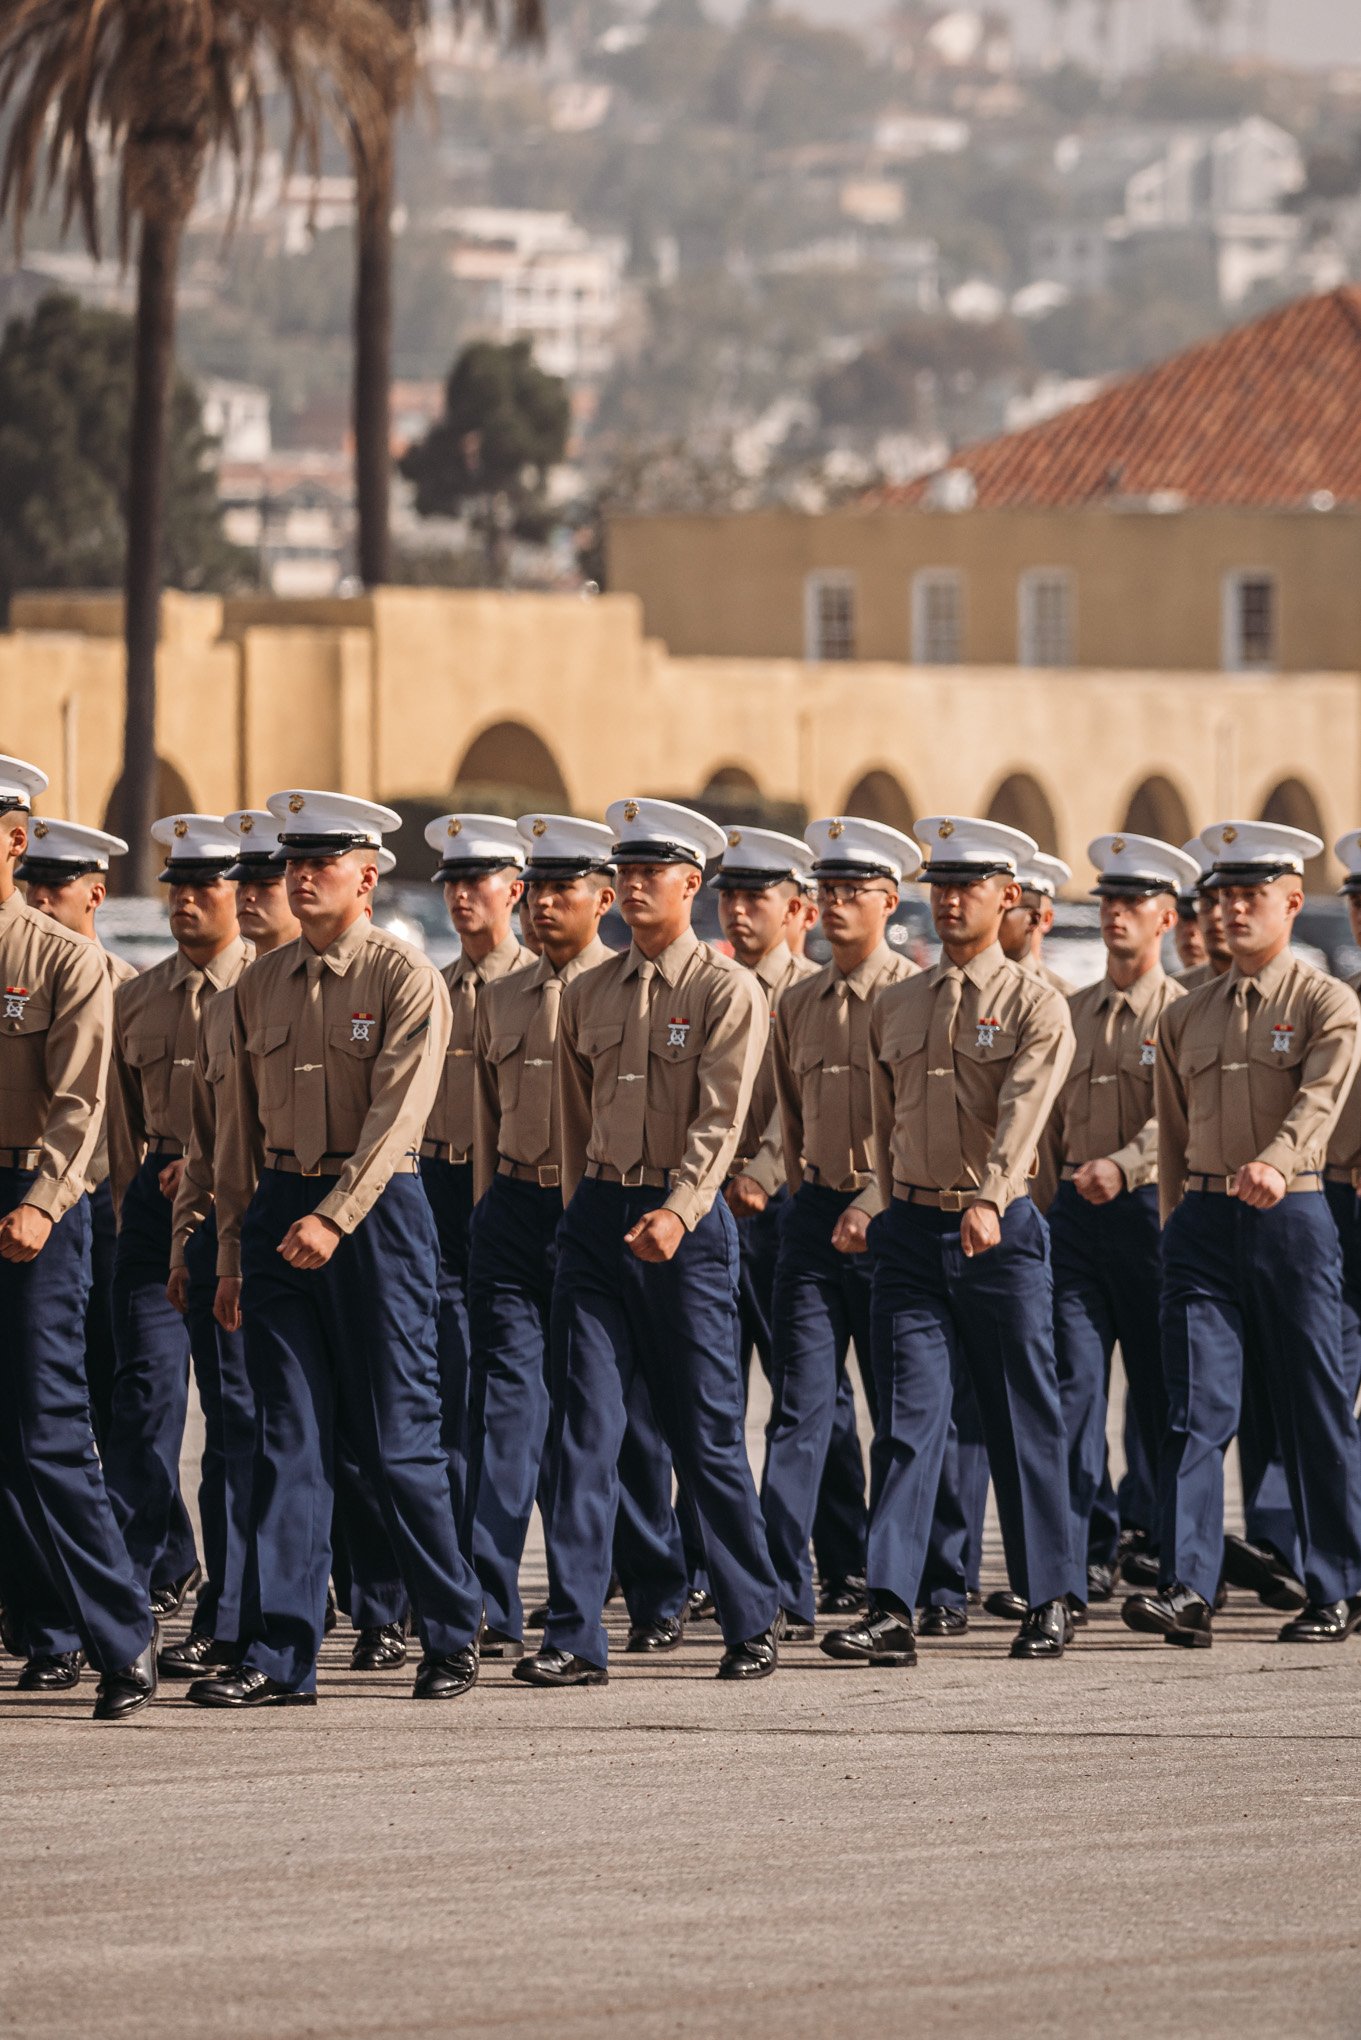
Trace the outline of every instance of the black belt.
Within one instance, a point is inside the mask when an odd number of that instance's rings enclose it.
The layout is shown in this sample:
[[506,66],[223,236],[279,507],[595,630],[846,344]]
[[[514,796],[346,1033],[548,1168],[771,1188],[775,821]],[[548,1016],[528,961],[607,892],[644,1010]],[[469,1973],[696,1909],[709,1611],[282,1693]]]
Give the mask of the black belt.
[[183,1159],[186,1151],[183,1143],[169,1138],[149,1134],[147,1138],[146,1154],[148,1158],[165,1159]]
[[421,1158],[438,1160],[456,1166],[466,1165],[472,1161],[472,1148],[460,1151],[453,1148],[452,1144],[431,1139],[422,1140],[419,1152]]
[[539,1165],[519,1163],[504,1156],[498,1156],[496,1173],[511,1180],[536,1184],[540,1187],[557,1188],[561,1186],[561,1168],[557,1165]]

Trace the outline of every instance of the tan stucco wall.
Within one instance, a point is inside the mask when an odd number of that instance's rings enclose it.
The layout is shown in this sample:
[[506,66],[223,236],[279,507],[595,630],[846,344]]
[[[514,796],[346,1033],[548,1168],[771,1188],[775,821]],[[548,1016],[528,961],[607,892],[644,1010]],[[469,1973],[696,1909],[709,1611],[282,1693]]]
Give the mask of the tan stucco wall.
[[1222,663],[1222,588],[1227,573],[1266,569],[1277,576],[1280,605],[1280,667],[1282,671],[1354,670],[1361,661],[1361,515],[1199,511],[1165,515],[1111,508],[1071,511],[941,512],[848,510],[817,517],[779,511],[728,516],[623,517],[611,520],[608,537],[609,586],[641,599],[646,631],[666,642],[674,655],[804,656],[805,582],[816,571],[847,571],[855,579],[858,658],[871,661],[909,661],[911,654],[910,593],[913,574],[938,567],[964,575],[964,664],[1011,665],[1018,655],[1018,578],[1026,569],[1067,568],[1075,576],[1075,663],[1078,667],[1216,671]]
[[[723,767],[745,770],[768,799],[801,802],[814,814],[839,810],[866,773],[888,773],[910,812],[986,812],[1005,777],[1026,774],[1054,815],[1058,851],[1079,867],[1089,838],[1124,821],[1134,789],[1155,774],[1171,783],[1195,826],[1228,814],[1256,815],[1279,782],[1297,777],[1312,796],[1329,839],[1361,823],[1361,677],[1340,672],[1261,679],[1191,671],[1031,672],[1004,665],[928,670],[890,662],[809,666],[799,658],[679,657],[645,635],[639,601],[394,589],[354,603],[174,602],[161,651],[158,749],[200,807],[220,812],[289,784],[330,786],[382,799],[445,798],[473,741],[494,725],[511,725],[510,758],[535,737],[548,749],[572,807],[593,816],[622,793],[698,794]],[[0,748],[35,759],[53,778],[46,809],[98,824],[118,775],[123,709],[117,602],[68,596],[21,599],[14,631],[0,637]]]

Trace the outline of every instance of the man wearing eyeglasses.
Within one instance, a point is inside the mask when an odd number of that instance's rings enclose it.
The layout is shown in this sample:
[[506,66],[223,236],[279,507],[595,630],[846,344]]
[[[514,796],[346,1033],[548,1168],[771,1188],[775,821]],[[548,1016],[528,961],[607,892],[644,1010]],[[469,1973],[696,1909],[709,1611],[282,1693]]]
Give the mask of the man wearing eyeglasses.
[[833,960],[816,975],[788,988],[774,1016],[775,1066],[791,1201],[783,1223],[774,1283],[772,1403],[761,1502],[788,1637],[807,1640],[814,1634],[815,1608],[809,1542],[849,1348],[853,1342],[872,1414],[876,1408],[869,1358],[870,1284],[865,1232],[882,1203],[873,1173],[869,1041],[870,1010],[881,989],[915,974],[917,967],[887,944],[886,932],[903,880],[921,866],[915,844],[891,828],[856,818],[832,817],[815,822],[806,831],[824,932]]

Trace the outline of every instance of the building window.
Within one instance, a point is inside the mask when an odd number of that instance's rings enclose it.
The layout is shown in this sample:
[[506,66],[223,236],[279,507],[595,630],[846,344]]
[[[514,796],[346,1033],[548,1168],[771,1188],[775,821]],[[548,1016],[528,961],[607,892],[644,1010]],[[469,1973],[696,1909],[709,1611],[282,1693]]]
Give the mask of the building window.
[[1278,657],[1278,593],[1274,576],[1264,571],[1239,571],[1225,576],[1223,592],[1222,655],[1224,668],[1229,671],[1267,671],[1275,669]]
[[1021,575],[1019,587],[1019,664],[1025,667],[1064,668],[1074,664],[1074,591],[1072,575],[1065,569],[1035,569]]
[[962,656],[963,628],[963,583],[959,572],[947,569],[922,570],[913,577],[911,608],[911,655],[914,663],[937,666],[958,664]]
[[805,658],[815,662],[853,660],[856,656],[855,588],[853,578],[847,573],[820,573],[809,576],[806,586],[805,613]]

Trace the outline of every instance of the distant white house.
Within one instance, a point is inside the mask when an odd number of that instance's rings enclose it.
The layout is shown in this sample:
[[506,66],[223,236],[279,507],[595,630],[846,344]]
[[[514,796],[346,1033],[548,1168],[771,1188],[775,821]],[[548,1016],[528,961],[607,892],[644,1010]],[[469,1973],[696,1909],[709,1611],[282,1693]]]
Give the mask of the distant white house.
[[270,393],[258,386],[221,379],[210,379],[200,384],[202,422],[207,433],[218,442],[220,461],[232,463],[254,463],[267,461],[272,451]]
[[624,301],[624,280],[628,250],[623,235],[594,235],[563,213],[488,207],[455,208],[438,215],[435,225],[448,236],[448,269],[472,300],[472,323],[489,337],[505,342],[528,336],[541,368],[572,381],[597,381],[613,366]]

